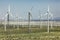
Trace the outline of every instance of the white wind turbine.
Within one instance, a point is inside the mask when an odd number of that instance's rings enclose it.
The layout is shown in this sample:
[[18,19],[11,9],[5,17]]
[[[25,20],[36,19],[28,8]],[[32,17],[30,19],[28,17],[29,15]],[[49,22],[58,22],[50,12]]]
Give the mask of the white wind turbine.
[[4,29],[6,32],[6,26],[7,22],[6,24],[7,20],[6,22],[7,18],[6,20],[7,13],[4,17],[1,18],[4,20]]
[[9,14],[6,14],[3,18],[2,16],[2,20],[4,20],[4,29],[6,32],[6,28],[7,20],[7,15]]
[[8,7],[8,11],[4,18],[5,20],[5,24],[4,28],[6,32],[6,25],[8,24],[9,27],[9,15],[11,15],[13,17],[11,14],[10,9],[10,4]]
[[18,25],[17,26],[17,30],[19,30],[19,19],[22,19],[22,17],[20,17],[16,16],[17,23]]
[[16,16],[17,24],[17,30],[19,30],[19,20],[18,16]]
[[51,20],[52,18],[51,24],[51,28],[53,28],[53,23],[54,19],[53,21],[53,15],[51,15]]
[[[53,28],[53,20],[52,22],[53,18],[53,14],[49,11],[49,19],[51,19],[51,23],[50,24],[51,28]],[[48,6],[48,8],[49,8],[49,7]]]
[[32,15],[31,13],[33,6],[28,13],[28,26],[29,30],[28,30],[30,34],[30,27],[31,29],[30,23]]
[[40,28],[42,28],[42,15],[39,11],[40,15],[39,16],[40,22]]
[[23,28],[22,24],[23,25],[21,21],[25,20],[24,19],[23,17],[19,17],[20,21],[21,28],[22,26]]
[[[46,14],[44,15],[47,15],[48,23],[48,27],[47,31],[49,34],[49,20],[52,16],[53,19],[53,14],[51,14],[49,10],[49,6],[48,5],[48,9]],[[51,29],[52,27],[52,22],[51,24]]]

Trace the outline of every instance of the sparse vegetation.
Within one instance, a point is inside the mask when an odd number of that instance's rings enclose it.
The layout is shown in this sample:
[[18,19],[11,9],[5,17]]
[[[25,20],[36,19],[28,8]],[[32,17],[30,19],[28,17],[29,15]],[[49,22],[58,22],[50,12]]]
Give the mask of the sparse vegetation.
[[47,26],[43,26],[42,28],[38,27],[40,26],[38,25],[33,26],[35,25],[31,25],[30,30],[30,34],[29,31],[29,27],[28,29],[27,25],[23,25],[23,28],[21,24],[19,27],[19,30],[17,30],[17,26],[16,24],[14,29],[13,25],[7,26],[7,31],[4,31],[4,25],[0,25],[0,40],[60,40],[60,26],[55,27],[57,26],[53,26],[52,30],[50,27],[50,33],[47,33]]

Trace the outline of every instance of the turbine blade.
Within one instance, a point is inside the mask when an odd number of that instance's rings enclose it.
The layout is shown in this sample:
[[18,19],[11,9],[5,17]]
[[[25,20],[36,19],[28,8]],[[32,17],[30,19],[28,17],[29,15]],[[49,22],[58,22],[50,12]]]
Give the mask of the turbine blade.
[[5,16],[6,18],[8,14],[6,14]]
[[10,5],[9,3],[8,9],[8,13],[10,13]]
[[48,7],[47,13],[49,16],[49,4]]

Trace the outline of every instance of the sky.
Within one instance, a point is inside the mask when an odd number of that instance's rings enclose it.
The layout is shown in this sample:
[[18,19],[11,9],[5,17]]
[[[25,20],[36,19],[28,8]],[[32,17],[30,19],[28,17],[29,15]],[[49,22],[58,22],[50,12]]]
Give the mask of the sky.
[[[7,13],[8,9],[7,11],[8,7],[8,5],[10,5],[11,11],[11,13],[10,14],[14,16],[15,19],[17,15],[19,17],[22,19],[27,19],[28,17],[28,12],[31,11],[32,17],[31,19],[39,19],[40,14],[41,14],[43,15],[42,18],[43,18],[43,19],[47,17],[42,14],[46,14],[44,13],[46,13],[48,9],[48,4],[50,8],[50,13],[53,14],[54,19],[55,18],[60,17],[60,0],[0,0],[0,18],[4,17]],[[33,8],[32,9],[32,10],[29,9]],[[12,18],[11,16],[10,18]]]

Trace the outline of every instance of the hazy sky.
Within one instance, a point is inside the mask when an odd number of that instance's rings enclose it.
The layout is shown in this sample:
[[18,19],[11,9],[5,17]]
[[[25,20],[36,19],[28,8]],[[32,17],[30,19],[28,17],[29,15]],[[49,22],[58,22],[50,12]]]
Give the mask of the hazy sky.
[[[17,16],[16,15],[20,17],[24,17],[22,18],[27,19],[28,12],[30,9],[31,7],[32,9],[32,10],[31,14],[33,15],[33,19],[38,19],[40,17],[38,17],[41,12],[43,14],[45,14],[47,12],[48,4],[50,7],[50,12],[54,15],[54,19],[56,17],[60,17],[60,0],[0,0],[0,17],[3,17],[7,12],[8,6],[10,3],[11,9],[11,13],[13,16]],[[32,8],[32,7],[33,7],[34,8]],[[40,12],[40,13],[39,13],[39,12]]]

